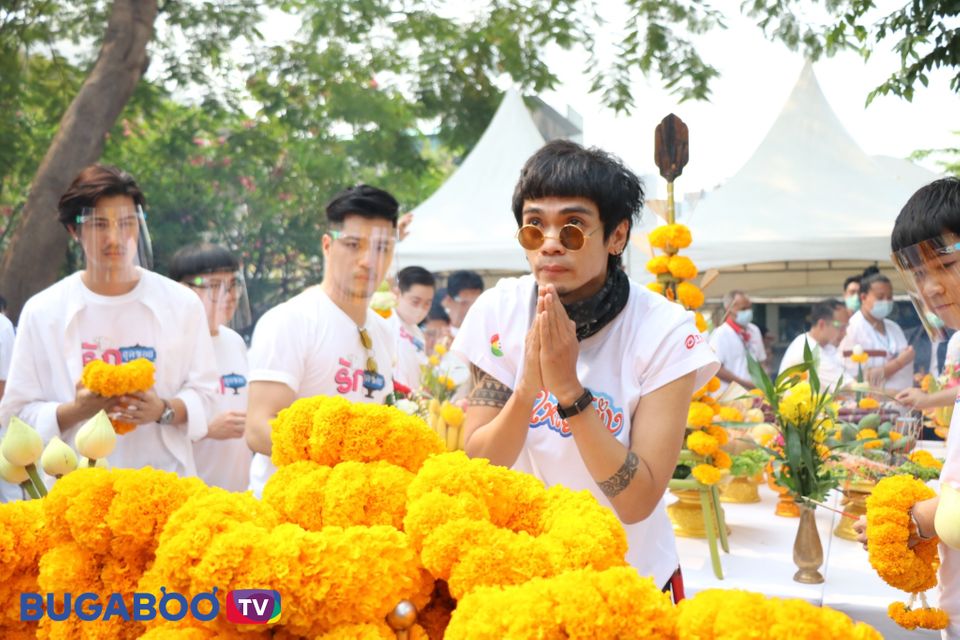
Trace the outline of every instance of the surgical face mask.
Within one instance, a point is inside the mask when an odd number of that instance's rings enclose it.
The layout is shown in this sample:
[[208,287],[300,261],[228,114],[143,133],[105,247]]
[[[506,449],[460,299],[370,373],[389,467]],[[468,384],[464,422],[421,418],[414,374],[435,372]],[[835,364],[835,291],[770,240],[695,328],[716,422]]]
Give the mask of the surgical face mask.
[[751,309],[744,310],[738,311],[735,317],[735,322],[739,325],[743,327],[747,326],[752,322],[753,316],[753,310]]
[[859,310],[861,305],[860,300],[859,294],[854,294],[845,298],[845,304],[848,310],[855,312]]
[[893,300],[879,300],[874,305],[870,313],[870,315],[877,319],[884,319],[893,311],[894,305]]
[[925,315],[927,322],[935,329],[943,329],[945,325],[944,321],[937,315],[931,312],[927,312]]

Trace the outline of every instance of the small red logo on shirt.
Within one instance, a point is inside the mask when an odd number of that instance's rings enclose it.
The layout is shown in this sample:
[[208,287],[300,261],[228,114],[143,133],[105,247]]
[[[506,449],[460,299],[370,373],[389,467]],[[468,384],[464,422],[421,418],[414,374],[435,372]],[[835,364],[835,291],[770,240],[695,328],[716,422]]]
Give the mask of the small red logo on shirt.
[[702,343],[703,339],[702,335],[698,334],[692,334],[687,336],[685,340],[685,345],[688,350],[693,349],[696,345]]

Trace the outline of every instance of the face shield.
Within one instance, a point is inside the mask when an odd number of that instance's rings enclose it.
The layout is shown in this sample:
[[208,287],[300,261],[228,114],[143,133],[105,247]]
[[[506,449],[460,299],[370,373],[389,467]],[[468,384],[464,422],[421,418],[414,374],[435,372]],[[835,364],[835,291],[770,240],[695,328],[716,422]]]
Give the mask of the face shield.
[[374,227],[370,228],[339,230],[329,230],[328,234],[332,240],[325,270],[333,285],[332,290],[336,302],[347,304],[367,304],[383,280],[391,264],[397,239],[395,228]]
[[137,267],[152,269],[152,247],[142,207],[138,206],[84,207],[76,220],[76,235],[83,249],[85,271],[97,282],[129,282],[137,280]]
[[943,341],[946,337],[944,327],[960,328],[960,238],[951,234],[936,237],[902,249],[892,255],[893,262],[900,274],[923,325],[932,341]]
[[211,330],[221,326],[226,326],[236,331],[241,332],[249,328],[252,322],[249,300],[242,271],[220,271],[201,274],[189,278],[184,282],[201,298]]

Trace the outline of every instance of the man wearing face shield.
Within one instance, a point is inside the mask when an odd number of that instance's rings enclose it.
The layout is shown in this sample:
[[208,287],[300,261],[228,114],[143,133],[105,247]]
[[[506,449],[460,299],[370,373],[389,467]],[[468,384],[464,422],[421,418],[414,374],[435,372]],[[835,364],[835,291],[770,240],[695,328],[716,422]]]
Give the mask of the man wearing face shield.
[[[940,325],[960,330],[960,179],[944,178],[921,188],[911,197],[898,216],[892,235],[893,260],[932,340],[942,338]],[[960,483],[960,438],[956,437],[960,427],[960,411],[954,411],[948,440],[946,461],[940,474],[940,496],[916,503],[907,511],[912,523],[910,544],[936,536],[940,537],[939,551],[941,562],[938,575],[939,605],[950,618],[949,626],[942,633],[944,638],[960,639],[960,524],[954,510],[942,509],[941,498],[948,492],[955,495]],[[860,534],[860,541],[865,544],[874,529],[867,529],[865,517],[856,526]],[[929,314],[939,320],[933,323]]]
[[[121,421],[138,425],[135,430],[119,437],[109,461],[113,467],[137,468],[147,466],[191,476],[196,473],[191,443],[207,433],[206,412],[212,401],[216,383],[212,349],[201,302],[182,286],[149,270],[151,255],[142,192],[130,175],[112,166],[94,165],[81,171],[59,202],[59,220],[82,248],[85,267],[29,299],[22,312],[6,393],[0,406],[0,421],[5,425],[13,414],[34,426],[46,441],[57,435],[72,445],[77,428],[103,408]],[[96,358],[118,364],[141,357],[150,358],[156,365],[155,387],[145,392],[117,398],[102,398],[78,385],[84,364]]]
[[398,203],[389,193],[366,184],[343,190],[327,204],[326,213],[329,229],[322,237],[324,275],[321,283],[270,310],[260,319],[254,332],[250,354],[250,386],[245,434],[248,445],[256,452],[251,468],[251,488],[257,496],[275,469],[269,458],[272,450],[270,420],[297,399],[319,395],[340,396],[352,401],[382,404],[393,390],[392,372],[396,355],[396,340],[385,320],[369,307],[370,301],[390,266],[397,238]]
[[[909,344],[903,331],[899,325],[888,318],[894,307],[892,282],[878,271],[864,274],[860,289],[861,309],[851,317],[846,335],[840,346],[841,353],[850,354],[858,345],[871,354],[865,368],[865,375],[871,385],[897,392],[913,387],[914,349]],[[859,366],[847,357],[845,361],[846,377],[855,381]]]
[[721,382],[721,393],[726,390],[730,383],[735,382],[746,389],[752,389],[754,386],[751,380],[748,367],[748,354],[761,363],[765,361],[767,357],[760,330],[753,322],[752,302],[744,291],[735,290],[727,293],[723,298],[724,310],[724,319],[711,335],[709,341],[720,360],[722,365],[717,375]]
[[247,329],[251,325],[250,310],[243,276],[238,259],[226,247],[210,244],[199,244],[182,248],[171,258],[169,270],[171,278],[186,286],[200,298],[205,311],[210,335],[213,342],[219,379],[216,407],[209,422],[207,436],[193,444],[198,476],[211,486],[217,486],[232,491],[245,491],[249,484],[249,475],[252,453],[243,438],[246,418],[248,361],[246,343],[237,331]]

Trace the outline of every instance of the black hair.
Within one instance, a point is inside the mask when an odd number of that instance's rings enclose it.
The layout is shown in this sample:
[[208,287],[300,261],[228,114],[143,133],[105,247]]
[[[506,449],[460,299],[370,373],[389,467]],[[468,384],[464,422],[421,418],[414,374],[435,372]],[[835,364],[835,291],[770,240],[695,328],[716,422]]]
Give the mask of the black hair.
[[960,235],[960,178],[950,176],[934,181],[917,190],[902,208],[896,220],[891,237],[891,248],[895,252],[907,247],[936,237],[947,231]]
[[442,289],[437,290],[430,308],[424,322],[432,320],[439,320],[448,324],[450,323],[450,319],[443,307],[441,302],[446,294],[446,289],[440,288]]
[[862,276],[860,275],[855,275],[847,277],[844,281],[843,286],[843,291],[845,291],[850,284],[855,282],[859,285],[861,284]]
[[483,291],[485,288],[482,277],[477,272],[466,270],[461,270],[453,273],[448,277],[446,291],[450,298],[456,298],[462,291],[473,289]]
[[399,204],[391,194],[381,189],[363,184],[345,189],[336,195],[326,204],[326,215],[328,222],[341,224],[348,215],[356,215],[370,219],[382,219],[390,221],[395,228],[397,224]]
[[880,272],[879,268],[875,266],[871,266],[866,269],[863,274],[860,285],[860,290],[859,294],[861,298],[865,298],[870,292],[872,286],[877,283],[884,283],[892,287],[892,283],[888,277]]
[[434,275],[425,268],[417,266],[410,266],[398,271],[397,278],[398,287],[401,293],[405,293],[414,285],[421,285],[436,288],[436,281]]
[[180,249],[170,258],[169,269],[169,277],[175,281],[182,282],[189,277],[202,274],[225,271],[235,271],[239,269],[239,262],[236,256],[226,248],[219,245],[207,243],[188,245]]
[[819,320],[823,320],[832,321],[835,311],[841,308],[846,309],[845,304],[836,299],[831,298],[815,303],[812,307],[810,317],[810,322],[812,326],[816,325]]
[[83,169],[75,178],[58,202],[58,219],[68,230],[76,226],[78,217],[84,208],[93,207],[101,197],[120,195],[129,196],[136,206],[145,207],[145,197],[133,177],[128,173],[114,166],[99,164],[93,164]]
[[[517,224],[521,226],[524,201],[549,197],[580,197],[590,200],[597,206],[604,231],[604,240],[608,239],[619,224],[627,220],[627,242],[634,220],[638,221],[644,202],[644,191],[642,181],[615,156],[597,148],[586,148],[568,140],[553,140],[542,147],[525,163],[513,194],[512,207]],[[620,255],[611,255],[608,260],[608,271],[618,268],[622,261]]]

